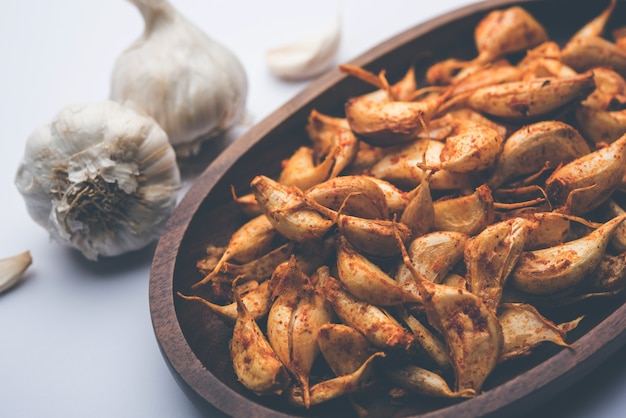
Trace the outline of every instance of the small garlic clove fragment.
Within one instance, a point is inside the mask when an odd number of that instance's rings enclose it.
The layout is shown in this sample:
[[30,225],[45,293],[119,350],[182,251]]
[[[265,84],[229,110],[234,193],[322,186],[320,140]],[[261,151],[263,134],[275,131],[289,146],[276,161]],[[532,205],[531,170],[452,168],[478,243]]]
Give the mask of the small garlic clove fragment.
[[289,80],[305,80],[316,76],[331,68],[334,62],[339,48],[341,36],[341,20],[338,15],[332,25],[320,32],[308,36],[291,44],[271,49],[266,52],[266,62],[271,72],[278,77]]
[[12,256],[6,258],[0,259],[0,294],[8,290],[21,281],[24,276],[23,274],[27,268],[31,265],[32,261],[31,255],[29,251],[25,251],[25,252]]

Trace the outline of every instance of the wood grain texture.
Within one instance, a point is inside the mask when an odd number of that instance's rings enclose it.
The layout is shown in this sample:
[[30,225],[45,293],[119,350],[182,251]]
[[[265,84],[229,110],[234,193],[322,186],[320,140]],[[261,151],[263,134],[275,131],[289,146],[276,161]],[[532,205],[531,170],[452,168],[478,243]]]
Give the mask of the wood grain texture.
[[[194,265],[210,241],[225,245],[229,235],[245,220],[231,199],[231,184],[239,194],[247,193],[249,181],[257,174],[278,175],[281,161],[307,140],[304,128],[308,114],[313,108],[328,114],[341,115],[345,99],[372,90],[365,83],[345,76],[337,70],[332,70],[312,83],[296,97],[255,126],[225,149],[198,178],[178,206],[158,244],[151,269],[149,304],[156,339],[172,372],[193,401],[209,410],[213,407],[231,416],[263,417],[300,416],[349,416],[353,413],[347,402],[339,401],[306,411],[289,407],[279,400],[252,395],[238,383],[231,366],[227,348],[231,329],[200,304],[188,303],[175,296],[177,291],[187,292],[192,284],[201,278]],[[403,405],[392,405],[387,398],[373,397],[367,402],[371,417],[407,416],[444,417],[511,416],[520,415],[533,404],[544,401],[583,377],[626,343],[626,309],[623,298],[589,302],[587,308],[591,313],[567,339],[575,342],[572,349],[541,345],[532,356],[504,363],[485,382],[484,392],[475,398],[461,401],[419,398]],[[428,64],[452,56],[467,60],[474,57],[473,30],[479,20],[490,10],[515,5],[522,5],[547,28],[551,38],[561,43],[606,6],[606,1],[572,0],[491,0],[477,3],[441,16],[410,29],[386,41],[350,62],[376,72],[384,68],[391,82],[400,77],[414,62],[421,78]],[[621,0],[614,15],[625,14],[626,4]],[[558,313],[569,320],[574,313],[565,311]]]

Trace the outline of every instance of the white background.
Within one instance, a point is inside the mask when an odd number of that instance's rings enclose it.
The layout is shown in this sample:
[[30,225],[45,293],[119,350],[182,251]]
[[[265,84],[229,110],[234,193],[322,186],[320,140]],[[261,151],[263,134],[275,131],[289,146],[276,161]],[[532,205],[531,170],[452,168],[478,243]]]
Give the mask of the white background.
[[[48,233],[30,219],[13,181],[27,136],[37,127],[50,121],[61,108],[69,104],[95,102],[108,98],[109,78],[115,58],[143,31],[143,21],[134,6],[125,0],[15,0],[3,2],[5,9],[0,15],[0,113],[2,120],[0,163],[0,259],[30,249],[34,261],[22,285],[0,296],[0,417],[192,417],[201,414],[178,387],[160,353],[152,330],[148,302],[148,281],[153,247],[132,255],[95,263],[86,261],[81,255],[49,241]],[[286,83],[271,77],[263,60],[264,51],[316,31],[329,24],[338,9],[341,13],[343,35],[338,62],[347,61],[383,40],[411,26],[469,2],[460,0],[413,1],[405,0],[366,1],[360,0],[302,2],[273,0],[257,1],[171,0],[177,9],[210,35],[230,48],[241,60],[249,77],[248,111],[252,122],[257,122],[299,92],[307,83]],[[587,417],[618,416],[626,407],[626,350],[622,350],[597,371],[546,406],[540,407],[535,415]]]

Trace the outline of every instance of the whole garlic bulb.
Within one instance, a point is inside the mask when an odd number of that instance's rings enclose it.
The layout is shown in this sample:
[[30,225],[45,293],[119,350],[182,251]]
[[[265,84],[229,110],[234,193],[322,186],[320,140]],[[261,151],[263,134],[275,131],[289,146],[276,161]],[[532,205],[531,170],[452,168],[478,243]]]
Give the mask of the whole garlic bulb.
[[248,85],[245,71],[236,56],[182,16],[165,0],[129,0],[139,8],[145,20],[144,35],[117,58],[112,75],[110,98],[119,101],[132,101],[156,120],[167,133],[178,155],[184,157],[197,154],[202,142],[218,135],[236,125],[244,115]]
[[175,206],[180,183],[180,175],[175,154],[163,129],[150,117],[122,104],[109,100],[99,103],[80,106],[69,106],[61,110],[51,122],[35,130],[27,140],[25,153],[18,168],[15,183],[25,201],[30,216],[38,223],[48,229],[52,238],[62,244],[78,249],[89,259],[95,260],[100,256],[114,256],[144,247],[159,236]]

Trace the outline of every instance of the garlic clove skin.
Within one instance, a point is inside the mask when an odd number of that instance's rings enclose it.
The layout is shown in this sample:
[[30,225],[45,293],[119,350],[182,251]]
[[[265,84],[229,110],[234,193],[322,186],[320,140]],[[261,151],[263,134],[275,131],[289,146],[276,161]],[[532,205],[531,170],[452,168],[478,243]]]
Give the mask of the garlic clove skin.
[[32,264],[32,258],[29,251],[25,251],[25,252],[12,256],[0,259],[0,294],[5,292],[17,284],[23,279],[25,270]]
[[248,87],[247,77],[242,65],[236,56],[224,46],[208,36],[179,13],[165,0],[130,0],[142,13],[145,23],[144,34],[117,58],[112,72],[110,98],[120,102],[131,101],[155,119],[167,133],[179,157],[188,157],[198,153],[203,142],[219,135],[238,124],[244,116]]
[[265,57],[267,65],[272,73],[280,78],[297,81],[309,79],[319,75],[332,67],[336,58],[340,44],[341,34],[341,21],[339,15],[330,27],[323,31],[309,36],[291,44],[268,50]]
[[35,130],[27,140],[25,152],[17,171],[15,183],[25,201],[28,212],[34,220],[48,230],[52,239],[64,245],[78,249],[89,259],[95,260],[100,256],[115,256],[144,247],[159,236],[175,206],[180,185],[180,176],[175,153],[165,132],[152,118],[132,108],[113,101],[106,101],[96,104],[68,106],[60,111],[50,123]]

